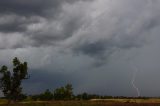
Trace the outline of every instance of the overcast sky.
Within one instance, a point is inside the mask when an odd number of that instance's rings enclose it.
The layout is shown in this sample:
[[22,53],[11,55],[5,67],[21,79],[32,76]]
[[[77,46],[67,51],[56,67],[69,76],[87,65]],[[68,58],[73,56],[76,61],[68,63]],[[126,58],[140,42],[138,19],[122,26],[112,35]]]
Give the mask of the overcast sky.
[[11,61],[16,55],[20,60],[28,62],[30,78],[29,80],[24,81],[24,92],[29,94],[41,92],[48,88],[51,90],[69,83],[73,84],[75,94],[84,92],[117,96],[137,96],[136,87],[138,88],[141,96],[160,96],[160,37],[160,0],[0,0],[0,65],[4,65],[12,66]]

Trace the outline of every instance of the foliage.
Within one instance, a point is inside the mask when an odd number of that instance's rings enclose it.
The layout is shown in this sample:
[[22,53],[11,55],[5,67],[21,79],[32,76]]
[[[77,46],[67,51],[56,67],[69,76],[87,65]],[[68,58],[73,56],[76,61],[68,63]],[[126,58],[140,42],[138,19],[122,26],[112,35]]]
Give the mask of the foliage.
[[18,100],[22,101],[23,100],[27,99],[27,95],[25,94],[20,94]]
[[69,100],[73,99],[73,90],[72,92],[73,89],[71,84],[67,84],[65,87],[61,87],[54,90],[54,99],[57,100]]
[[71,84],[67,84],[66,86],[55,89],[53,93],[49,91],[49,90],[48,88],[45,92],[38,95],[33,95],[31,96],[32,100],[38,101],[36,100],[48,101],[53,99],[58,100],[69,100],[73,99],[74,95],[73,97],[73,90],[72,92],[73,89]]
[[48,88],[45,92],[39,95],[39,99],[42,100],[47,101],[45,100],[49,101],[47,100],[52,100],[53,99],[53,95],[49,90]]
[[40,99],[40,95],[31,95],[28,97],[32,99],[30,100],[36,101]]
[[27,72],[28,68],[27,66],[27,62],[21,63],[17,57],[16,56],[13,60],[13,70],[11,71],[9,71],[7,66],[5,66],[5,65],[1,67],[0,72],[1,76],[0,81],[0,87],[3,92],[5,97],[10,100],[16,101],[22,98],[22,93],[21,95],[22,89],[21,85],[22,81],[23,80],[28,78],[28,74]]

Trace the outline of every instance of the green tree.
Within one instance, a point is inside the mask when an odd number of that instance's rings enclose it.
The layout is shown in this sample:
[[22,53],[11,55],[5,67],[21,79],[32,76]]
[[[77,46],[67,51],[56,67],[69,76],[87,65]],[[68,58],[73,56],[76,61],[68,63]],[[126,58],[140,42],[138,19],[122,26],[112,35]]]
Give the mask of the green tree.
[[66,99],[67,99],[69,100],[73,98],[73,89],[71,84],[67,84],[65,87],[65,95]]
[[89,99],[89,95],[88,94],[84,92],[82,95],[82,99],[84,100],[88,100]]
[[66,86],[58,88],[54,90],[54,99],[57,100],[69,100],[73,99],[73,89],[71,84],[67,84]]
[[8,70],[7,66],[5,66],[5,65],[1,67],[0,72],[1,75],[0,80],[0,88],[3,92],[5,97],[10,101],[8,102],[12,101],[16,101],[19,100],[22,94],[22,88],[21,86],[22,80],[30,78],[28,76],[28,71],[27,73],[28,68],[27,66],[27,62],[22,63],[22,61],[21,63],[17,57],[16,56],[13,60],[13,69],[12,71]]
[[91,97],[92,96],[87,93],[85,92],[81,94],[79,94],[75,97],[79,100],[85,100],[94,99]]
[[54,99],[57,100],[64,100],[65,96],[65,88],[63,87],[59,87],[61,88],[58,88],[54,90]]
[[52,100],[53,99],[53,95],[49,90],[48,88],[44,93],[40,94],[40,100],[46,100],[44,101],[48,100]]

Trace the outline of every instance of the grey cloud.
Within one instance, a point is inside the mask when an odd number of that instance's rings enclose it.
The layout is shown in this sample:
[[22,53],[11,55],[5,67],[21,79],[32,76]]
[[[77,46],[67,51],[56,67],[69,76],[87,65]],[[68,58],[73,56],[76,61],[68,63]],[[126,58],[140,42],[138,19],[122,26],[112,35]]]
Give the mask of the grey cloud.
[[[21,34],[22,37],[26,37],[27,38],[29,43],[21,44],[23,46],[16,46],[19,47],[24,47],[33,46],[38,47],[48,45],[52,45],[59,41],[60,40],[64,40],[74,35],[74,33],[82,27],[84,22],[83,15],[85,15],[85,8],[81,10],[84,10],[79,12],[80,6],[91,0],[80,0],[76,1],[72,0],[52,0],[44,1],[46,2],[40,0],[32,1],[27,1],[23,0],[23,1],[16,0],[11,2],[7,0],[8,1],[1,1],[0,3],[1,7],[0,10],[4,10],[1,14],[0,23],[0,33],[1,31],[5,37],[8,32],[12,37],[12,33],[17,33]],[[42,14],[43,12],[44,10],[46,14]],[[75,5],[79,6],[78,9]],[[22,9],[24,11],[21,13]],[[46,15],[50,15],[48,16],[46,18]],[[57,18],[53,17],[56,16]],[[10,12],[5,12],[8,11]],[[15,47],[14,45],[13,48]]]
[[[41,29],[37,31],[33,32],[32,31],[28,31],[28,32],[30,35],[30,39],[33,39],[35,41],[36,45],[40,46],[43,45],[51,45],[55,42],[64,40],[74,35],[74,34],[83,24],[83,20],[81,20],[82,16],[70,16],[66,14],[66,16],[63,16],[65,17],[61,19],[61,18],[55,22],[50,22],[50,21],[45,23],[41,28],[42,28],[42,32]],[[56,23],[57,21],[58,23],[58,24]]]
[[[76,2],[72,0],[61,0],[63,1],[55,0],[51,1],[49,0],[44,2],[40,0],[30,1],[24,1],[26,0],[21,1],[17,0],[10,2],[7,0],[5,1],[1,1],[0,5],[4,5],[0,9],[5,7],[6,11],[10,11],[12,14],[5,12],[5,11],[1,13],[2,18],[0,20],[0,30],[5,37],[7,35],[4,33],[11,33],[10,35],[13,36],[11,32],[19,32],[19,36],[24,37],[27,41],[23,44],[20,42],[13,42],[14,45],[6,46],[12,48],[25,47],[29,46],[31,47],[50,46],[54,46],[58,43],[62,42],[66,42],[68,40],[73,39],[70,44],[64,43],[66,45],[71,45],[70,49],[74,52],[79,54],[80,53],[94,57],[99,57],[103,58],[108,56],[112,54],[115,50],[124,49],[129,49],[137,47],[141,47],[144,43],[147,37],[145,36],[149,36],[150,31],[159,25],[159,19],[156,17],[160,17],[158,13],[159,8],[157,7],[157,3],[153,2],[149,3],[148,1],[140,2],[128,1],[122,0],[121,3],[117,4],[107,1],[103,3],[108,3],[108,6],[111,8],[103,12],[100,11],[107,7],[101,7],[102,9],[97,8],[97,10],[101,12],[99,14],[92,10],[94,3],[98,3],[95,8],[99,6],[102,1],[94,1],[87,3],[83,0],[79,0],[83,2]],[[43,13],[44,10],[49,15],[51,11],[59,14],[56,19],[49,16],[51,19],[46,18],[45,16],[38,15]],[[134,6],[123,8],[124,2],[128,5],[134,4]],[[20,8],[22,9],[24,14],[19,14]],[[29,14],[29,17],[26,17],[25,14]],[[69,5],[64,5],[65,3],[69,3]],[[60,7],[62,11],[58,11]],[[38,5],[38,12],[36,11]],[[24,6],[24,10],[21,6]],[[155,10],[155,13],[151,12]],[[37,14],[31,14],[35,12]],[[0,48],[5,48],[6,44],[5,46]],[[152,8],[153,4],[155,6]]]
[[[2,0],[4,1],[0,1],[0,12],[3,13],[7,14],[12,13],[13,13],[24,16],[36,15],[45,16],[49,15],[53,16],[51,15],[56,15],[62,4],[66,2],[67,3],[72,3],[76,1],[74,0],[44,0],[46,1],[40,0],[29,1],[27,0],[15,0],[9,1],[11,0],[4,0],[6,1]],[[47,13],[50,11],[52,13]]]
[[[86,28],[82,34],[84,36],[80,37],[78,35],[77,39],[78,39],[75,46],[73,46],[73,51],[76,53],[80,53],[88,55],[92,57],[106,57],[110,55],[115,51],[120,50],[124,50],[141,47],[147,43],[149,37],[151,32],[157,27],[160,25],[160,23],[159,19],[160,15],[158,12],[159,8],[157,6],[153,7],[154,3],[153,1],[149,7],[148,5],[149,1],[145,1],[140,3],[136,2],[132,2],[137,8],[133,7],[135,6],[123,8],[121,7],[125,5],[120,4],[116,6],[116,9],[111,10],[113,9],[107,10],[110,12],[103,13],[94,20],[93,19],[93,24]],[[131,4],[130,0],[125,2],[129,4],[126,5],[131,5]],[[141,8],[141,10],[137,12],[137,11]],[[155,11],[157,13],[155,13],[151,11]],[[124,1],[120,1],[122,2],[126,1],[125,0]],[[143,4],[143,8],[140,7],[142,7]],[[128,8],[128,10],[125,8]]]
[[0,17],[1,15],[0,22],[0,32],[7,33],[22,32],[22,33],[26,31],[27,29],[27,25],[37,23],[40,21],[39,17],[34,16],[32,17],[28,17],[28,18],[23,16],[19,16],[14,14],[1,14]]
[[106,63],[106,59],[109,59],[109,56],[118,48],[115,48],[108,42],[104,40],[105,41],[101,40],[96,42],[91,43],[87,42],[88,43],[83,43],[82,45],[78,45],[78,46],[72,49],[73,53],[75,53],[79,55],[83,54],[84,55],[89,55],[87,56],[91,57],[95,59],[95,63],[94,61],[92,66],[98,67],[104,65]]
[[[88,3],[87,1],[81,0],[83,2],[76,2],[72,0],[54,0],[50,1],[50,0],[44,2],[40,0],[31,1],[19,0],[11,1],[5,0],[7,1],[1,1],[1,6],[0,10],[5,10],[1,13],[0,26],[0,32],[6,33],[19,32],[22,37],[27,37],[29,43],[21,44],[21,47],[34,46],[38,47],[43,46],[53,45],[60,41],[62,42],[73,37],[77,40],[77,47],[72,47],[84,54],[89,54],[94,55],[97,53],[89,53],[88,48],[95,46],[99,48],[100,46],[99,53],[107,51],[106,49],[119,48],[128,48],[137,47],[142,45],[145,38],[150,30],[159,25],[159,21],[157,17],[159,17],[158,11],[159,9],[154,1],[149,7],[148,5],[148,1],[138,3],[133,1],[133,4],[137,7],[135,10],[133,6],[129,7],[125,7],[129,9],[122,8],[124,3],[120,3],[115,7],[114,6],[114,2],[108,2],[110,8],[112,5],[114,8],[112,8],[103,12],[98,16],[92,17],[96,14],[92,9],[92,4],[102,1],[93,1]],[[42,15],[41,15],[45,10],[46,14],[57,13],[59,14],[55,20],[51,15],[49,19]],[[129,5],[132,3],[124,0],[122,1]],[[83,44],[78,42],[84,39]],[[102,41],[104,38],[105,42],[97,43]],[[29,14],[29,17],[25,16],[25,14]],[[69,5],[64,5],[65,3],[69,3]],[[142,9],[138,12],[135,12],[139,9]],[[22,11],[23,9],[23,14],[18,11]],[[151,8],[154,4],[155,8]],[[157,13],[152,13],[153,10]],[[141,7],[143,3],[143,9]],[[100,8],[106,8],[105,6]],[[6,19],[6,22],[2,22]],[[9,13],[4,11],[9,11]],[[84,47],[86,43],[86,48]],[[93,51],[98,53],[98,51]],[[61,11],[58,9],[61,8]]]
[[[66,0],[45,0],[47,1],[39,0],[30,1],[24,0],[12,0],[14,1],[7,0],[5,0],[0,1],[0,8],[1,16],[0,29],[1,32],[25,32],[27,30],[26,28],[29,24],[37,22],[39,22],[39,18],[38,18],[34,20],[30,20],[34,17],[37,16],[47,18],[55,16],[59,16],[56,14],[60,13],[60,9],[62,4],[65,2],[71,2],[70,0],[64,1]],[[5,23],[2,22],[5,21],[9,21]]]
[[105,43],[100,41],[97,42],[91,43],[90,43],[78,46],[78,48],[75,48],[76,53],[77,52],[81,52],[88,55],[92,55],[91,56],[103,54],[106,49]]
[[[130,65],[129,61],[133,61],[134,64],[136,64],[140,71],[135,82],[141,91],[143,95],[157,95],[154,90],[159,91],[158,81],[160,56],[159,41],[160,39],[159,34],[160,22],[159,20],[160,16],[159,9],[160,0],[143,0],[139,1],[129,0],[122,0],[118,1],[112,0],[90,0],[90,2],[83,0],[44,0],[46,1],[38,0],[29,1],[23,0],[2,0],[0,3],[0,64],[7,64],[12,58],[16,56],[27,61],[29,65],[29,70],[31,70],[31,79],[25,82],[26,92],[31,92],[30,89],[34,92],[56,87],[63,85],[68,82],[73,83],[76,92],[84,92],[86,91],[95,93],[99,92],[103,94],[118,95],[136,95],[134,90],[130,83],[131,78],[134,71]],[[150,82],[156,82],[156,87],[152,88],[155,84]],[[154,93],[149,93],[149,91],[153,91]]]

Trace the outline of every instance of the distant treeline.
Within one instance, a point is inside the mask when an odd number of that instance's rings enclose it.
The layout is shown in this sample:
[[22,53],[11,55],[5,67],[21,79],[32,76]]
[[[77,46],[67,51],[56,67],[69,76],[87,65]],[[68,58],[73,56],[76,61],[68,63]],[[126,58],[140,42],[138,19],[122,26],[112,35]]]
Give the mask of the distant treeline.
[[105,96],[94,94],[90,94],[83,92],[85,93],[77,94],[78,95],[73,94],[73,88],[71,84],[68,84],[63,87],[58,88],[52,91],[51,91],[48,89],[43,92],[44,93],[33,95],[28,95],[28,96],[23,94],[21,95],[19,100],[23,100],[36,101],[43,101],[58,100],[84,100],[99,99],[148,99],[151,97],[133,97],[117,96]]

